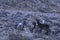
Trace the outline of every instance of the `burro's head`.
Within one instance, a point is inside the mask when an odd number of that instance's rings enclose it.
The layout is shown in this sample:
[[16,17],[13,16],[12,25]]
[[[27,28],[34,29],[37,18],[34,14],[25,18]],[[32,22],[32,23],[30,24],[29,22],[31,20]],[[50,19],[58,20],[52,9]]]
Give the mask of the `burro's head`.
[[38,21],[42,24],[45,24],[45,20],[40,20]]
[[36,19],[36,21],[42,24],[45,24],[45,20],[43,19]]
[[42,24],[45,24],[45,20],[42,20]]
[[21,23],[18,24],[19,26],[23,24]]
[[23,23],[19,23],[17,27],[17,29],[22,30],[23,30],[24,26],[23,27]]

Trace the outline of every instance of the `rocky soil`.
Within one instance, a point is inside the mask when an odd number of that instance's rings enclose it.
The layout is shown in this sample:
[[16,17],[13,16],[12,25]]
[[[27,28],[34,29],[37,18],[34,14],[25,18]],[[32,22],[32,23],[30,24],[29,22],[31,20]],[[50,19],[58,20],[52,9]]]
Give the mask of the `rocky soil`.
[[[0,0],[0,40],[60,40],[60,1],[58,0]],[[48,25],[48,28],[45,26],[42,24]],[[41,23],[41,25],[40,26],[37,24]],[[36,21],[39,20],[39,23]],[[47,33],[45,32],[48,31]],[[41,26],[42,25],[44,26]]]

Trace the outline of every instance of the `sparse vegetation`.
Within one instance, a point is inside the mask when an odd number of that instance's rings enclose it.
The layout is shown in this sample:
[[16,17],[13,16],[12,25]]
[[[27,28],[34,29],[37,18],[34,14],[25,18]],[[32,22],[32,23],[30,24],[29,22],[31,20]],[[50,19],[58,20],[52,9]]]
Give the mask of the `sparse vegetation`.
[[[60,5],[59,7],[60,3],[56,0],[0,0],[0,40],[59,40],[60,39],[59,35],[60,37],[60,12],[59,14],[60,10]],[[45,20],[45,24],[42,24],[42,21]],[[19,23],[23,23],[21,24],[19,26]]]

